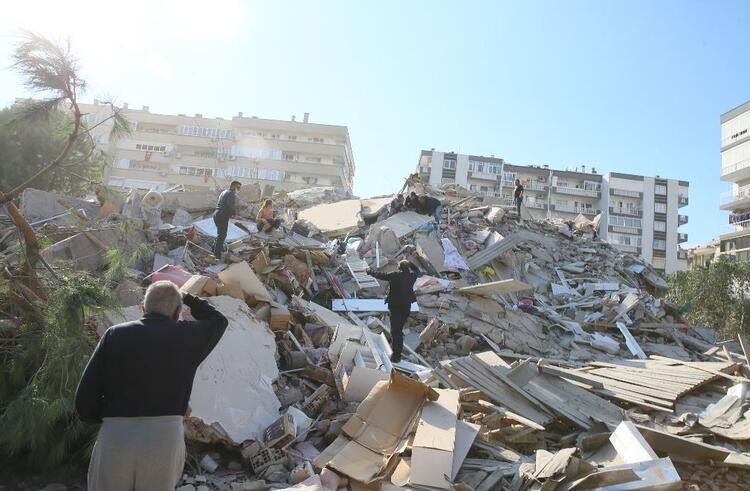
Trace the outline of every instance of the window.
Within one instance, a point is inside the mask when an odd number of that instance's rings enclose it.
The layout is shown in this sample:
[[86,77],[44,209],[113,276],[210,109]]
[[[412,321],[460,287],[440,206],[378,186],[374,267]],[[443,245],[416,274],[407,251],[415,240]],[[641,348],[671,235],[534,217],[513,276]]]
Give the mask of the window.
[[641,237],[634,236],[628,235],[617,234],[613,233],[614,234],[609,234],[609,239],[612,243],[625,245],[637,247],[641,247],[642,243]]
[[446,169],[455,170],[456,168],[456,160],[450,159],[444,159],[443,164],[443,168]]
[[655,221],[654,224],[654,230],[656,231],[665,232],[666,230],[666,222],[660,221]]
[[215,128],[211,128],[195,126],[178,126],[178,134],[186,136],[197,136],[206,137],[214,139],[227,139],[232,138],[233,134],[231,130]]
[[666,185],[655,185],[655,194],[660,195],[666,195],[667,193],[667,189]]
[[667,205],[664,203],[655,203],[655,212],[658,213],[666,213],[667,211]]
[[487,164],[485,172],[489,174],[500,175],[501,173],[501,165],[497,164]]
[[469,171],[474,172],[484,172],[484,162],[478,161],[469,161]]
[[243,157],[253,159],[260,159],[283,160],[283,152],[280,150],[265,148],[257,148],[236,146],[232,146],[230,155],[237,157]]
[[180,166],[178,172],[180,175],[197,176],[214,176],[214,169],[188,166]]
[[654,239],[653,244],[653,248],[657,250],[666,250],[666,240],[660,239]]
[[285,160],[289,161],[293,161],[297,160],[296,155],[294,154],[288,153],[284,153],[283,156]]
[[[641,219],[636,218],[632,218],[617,216],[610,216],[610,224],[615,226],[619,226],[631,228],[641,228],[642,223]],[[592,204],[586,203],[585,206],[586,208],[590,208]]]
[[324,139],[320,137],[310,137],[309,136],[308,141],[316,143],[324,143]]
[[226,169],[225,174],[226,177],[238,177],[278,181],[283,181],[285,178],[285,172],[277,170],[271,169],[254,168],[231,166]]
[[269,138],[274,139],[280,139],[280,135],[278,134],[271,134],[270,133]]
[[295,141],[297,140],[297,136],[295,135],[288,135],[287,139],[291,141]]
[[600,189],[600,183],[596,182],[588,181],[584,181],[584,189],[586,190],[595,191],[599,191]]
[[114,168],[125,169],[130,168],[130,160],[128,159],[119,159],[115,161],[114,160],[113,166]]
[[305,159],[306,162],[321,163],[322,161],[321,157],[318,157],[306,156]]
[[154,145],[140,144],[136,144],[136,150],[150,151],[154,152],[165,152],[166,150],[166,146],[164,145]]

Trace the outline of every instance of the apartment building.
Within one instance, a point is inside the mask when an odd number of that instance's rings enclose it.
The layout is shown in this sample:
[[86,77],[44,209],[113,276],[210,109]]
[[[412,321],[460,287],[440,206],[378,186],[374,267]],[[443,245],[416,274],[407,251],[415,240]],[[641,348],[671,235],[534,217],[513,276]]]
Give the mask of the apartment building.
[[570,170],[555,170],[546,165],[513,165],[500,158],[441,152],[433,150],[422,150],[416,171],[432,185],[455,183],[482,194],[489,201],[509,206],[513,204],[512,197],[515,179],[520,179],[525,188],[524,203],[534,218],[557,218],[572,220],[579,214],[592,218],[601,213],[600,236],[622,250],[639,255],[650,262],[655,268],[669,273],[687,268],[687,252],[678,246],[688,240],[687,234],[679,232],[679,227],[689,222],[687,217],[678,211],[688,204],[688,182],[676,180],[619,173],[599,174],[594,167],[588,171],[585,166]]
[[223,188],[232,180],[274,185],[278,189],[290,190],[316,186],[333,186],[352,191],[355,166],[347,127],[309,122],[309,116],[306,112],[302,121],[286,121],[246,117],[241,113],[231,119],[203,117],[200,113],[193,116],[151,113],[148,106],[132,110],[126,103],[121,109],[135,131],[130,135],[114,141],[109,140],[111,108],[94,100],[94,104],[80,104],[86,122],[98,147],[107,152],[110,162],[105,174],[105,183],[115,187],[162,190],[179,184],[188,189]]
[[720,208],[729,212],[728,222],[722,228],[720,238],[720,255],[732,255],[741,260],[750,260],[750,104],[750,100],[720,116],[721,128],[721,181],[732,182],[732,189],[722,194]]
[[720,242],[718,239],[714,239],[705,244],[698,245],[688,249],[688,256],[687,260],[689,269],[696,269],[700,267],[704,267],[709,265],[713,259],[719,255],[719,250]]

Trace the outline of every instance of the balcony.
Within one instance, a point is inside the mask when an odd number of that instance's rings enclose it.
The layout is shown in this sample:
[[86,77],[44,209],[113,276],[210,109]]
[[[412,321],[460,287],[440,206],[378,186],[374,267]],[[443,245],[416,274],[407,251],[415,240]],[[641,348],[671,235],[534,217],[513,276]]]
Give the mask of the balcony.
[[642,193],[638,191],[634,191],[615,188],[610,188],[610,195],[638,198],[642,198]]
[[553,205],[552,210],[566,213],[579,214],[590,215],[594,216],[598,214],[600,210],[593,208],[579,207],[567,205]]
[[737,190],[738,191],[731,190],[721,193],[720,198],[720,210],[733,210],[750,208],[750,188],[745,187]]
[[688,252],[687,251],[682,249],[678,249],[677,256],[678,260],[687,260],[688,254]]
[[678,226],[684,225],[688,223],[688,216],[686,215],[678,215]]
[[622,215],[634,217],[642,218],[643,213],[641,208],[614,207],[609,207],[609,213],[612,214]]
[[502,180],[502,186],[505,187],[511,187],[511,188],[515,187],[514,181],[512,180],[504,180],[506,179]]
[[750,219],[742,221],[724,225],[721,228],[722,239],[725,235],[743,235],[750,231]]
[[689,201],[688,196],[684,195],[679,195],[678,198],[678,207],[682,207],[688,205]]
[[547,191],[548,185],[544,183],[537,181],[530,181],[525,187],[526,190],[540,191],[544,192]]
[[683,243],[688,241],[688,234],[686,233],[678,233],[677,235],[678,243]]
[[640,228],[623,226],[617,225],[609,225],[608,229],[610,232],[630,234],[633,235],[641,235],[642,231]]
[[583,196],[597,198],[600,196],[600,190],[594,190],[588,189],[563,186],[553,186],[553,192],[560,194],[566,194],[578,196]]
[[750,178],[750,158],[739,161],[731,166],[722,167],[720,179],[724,181],[736,182],[745,179]]

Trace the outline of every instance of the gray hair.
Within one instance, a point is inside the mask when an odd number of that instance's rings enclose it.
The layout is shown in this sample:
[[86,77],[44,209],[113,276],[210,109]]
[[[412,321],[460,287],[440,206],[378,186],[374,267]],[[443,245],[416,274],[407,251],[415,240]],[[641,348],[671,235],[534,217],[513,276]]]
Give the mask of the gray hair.
[[147,314],[152,313],[161,314],[172,318],[174,313],[182,304],[182,295],[174,284],[169,281],[164,280],[155,282],[149,286],[145,294],[144,303],[144,312]]

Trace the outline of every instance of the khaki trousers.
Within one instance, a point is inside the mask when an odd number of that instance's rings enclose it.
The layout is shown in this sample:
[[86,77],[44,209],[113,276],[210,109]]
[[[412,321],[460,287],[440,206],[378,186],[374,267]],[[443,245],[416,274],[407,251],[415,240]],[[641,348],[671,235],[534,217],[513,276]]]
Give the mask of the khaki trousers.
[[122,418],[104,418],[93,450],[88,472],[88,491],[173,491],[182,474],[185,457],[183,416],[162,416],[156,417]]

